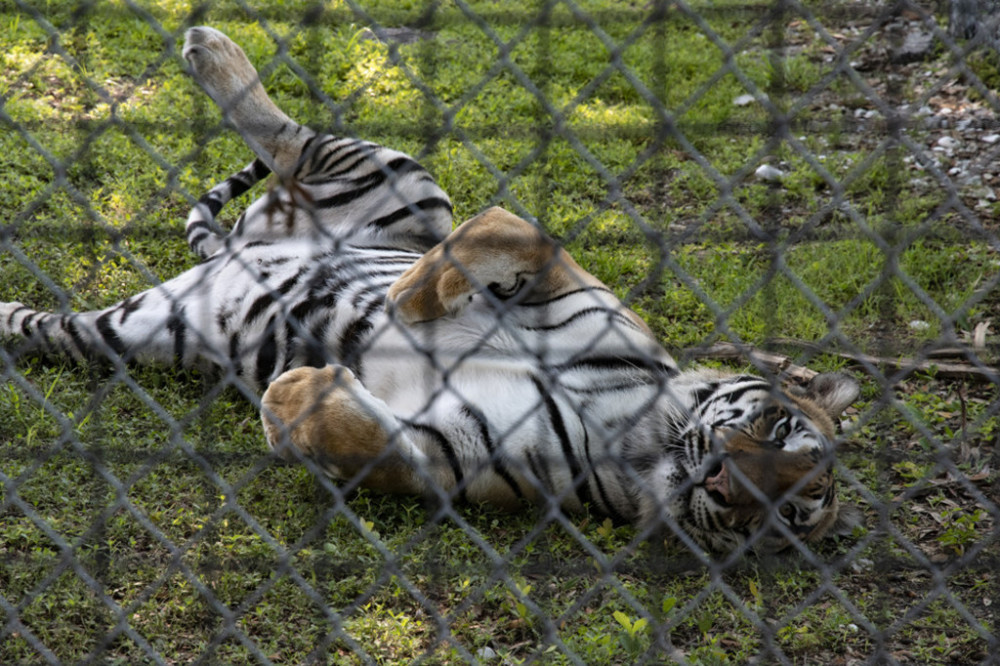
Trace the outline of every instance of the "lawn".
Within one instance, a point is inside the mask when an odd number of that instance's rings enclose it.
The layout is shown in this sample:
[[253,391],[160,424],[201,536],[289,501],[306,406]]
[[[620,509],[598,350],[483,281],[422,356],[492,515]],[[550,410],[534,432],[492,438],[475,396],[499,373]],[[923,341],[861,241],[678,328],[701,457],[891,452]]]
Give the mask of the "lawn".
[[[920,59],[894,55],[903,36],[947,19],[914,5],[900,13],[870,2],[819,3],[776,9],[767,3],[511,2],[301,1],[192,3],[163,1],[77,3],[56,0],[31,6],[0,2],[0,298],[46,308],[90,309],[110,304],[194,265],[182,234],[187,210],[203,191],[249,162],[250,152],[186,73],[179,49],[185,27],[208,23],[242,44],[277,103],[298,121],[386,144],[418,156],[451,195],[458,221],[496,203],[538,221],[648,322],[677,357],[694,364],[718,340],[750,345],[815,369],[849,371],[863,383],[863,399],[844,416],[839,468],[843,499],[864,509],[865,525],[807,555],[703,562],[674,542],[648,542],[596,515],[507,514],[479,506],[427,507],[420,500],[341,490],[303,468],[271,460],[254,406],[212,374],[176,369],[80,365],[24,354],[7,342],[0,361],[0,663],[109,662],[270,662],[699,663],[986,663],[1000,649],[1000,397],[987,376],[998,360],[991,322],[1000,328],[1000,220],[995,59],[936,38]],[[781,172],[775,180],[755,175],[764,164]],[[234,221],[243,201],[222,213]],[[746,358],[727,367],[753,370]]]

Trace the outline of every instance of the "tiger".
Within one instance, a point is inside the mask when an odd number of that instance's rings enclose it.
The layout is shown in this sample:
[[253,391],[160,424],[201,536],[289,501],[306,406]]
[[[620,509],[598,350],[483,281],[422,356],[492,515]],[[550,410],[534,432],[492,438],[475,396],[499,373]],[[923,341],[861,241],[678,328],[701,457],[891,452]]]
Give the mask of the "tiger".
[[[272,102],[242,48],[210,26],[188,29],[182,52],[192,75],[256,155],[248,166],[209,190],[191,209],[185,225],[186,242],[201,261],[188,271],[102,310],[68,313],[39,312],[17,302],[0,304],[0,332],[9,343],[75,358],[106,358],[114,362],[213,366],[260,408],[265,441],[275,456],[307,464],[347,486],[514,508],[534,504],[559,512],[590,511],[652,532],[665,526],[691,547],[719,553],[750,549],[770,553],[848,530],[855,520],[851,507],[839,501],[834,472],[835,422],[860,393],[857,381],[841,373],[820,373],[805,387],[779,387],[761,376],[702,368],[681,369],[642,319],[535,224],[495,206],[452,228],[453,206],[447,194],[413,157],[371,142],[322,133],[296,123]],[[268,177],[273,183],[225,232],[215,219],[224,206]]]

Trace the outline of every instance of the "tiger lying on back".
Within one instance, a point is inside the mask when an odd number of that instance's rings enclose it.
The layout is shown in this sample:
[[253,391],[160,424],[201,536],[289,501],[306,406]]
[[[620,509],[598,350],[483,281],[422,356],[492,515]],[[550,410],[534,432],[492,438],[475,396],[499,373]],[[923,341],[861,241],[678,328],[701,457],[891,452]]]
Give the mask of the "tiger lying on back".
[[[680,528],[703,547],[724,552],[751,540],[755,549],[780,550],[794,538],[813,541],[842,527],[846,511],[839,507],[832,469],[834,418],[858,396],[857,384],[840,374],[819,375],[807,388],[778,391],[762,378],[704,370],[681,371],[639,318],[536,227],[501,209],[491,209],[452,230],[450,199],[411,157],[367,142],[321,134],[293,122],[270,101],[246,56],[230,39],[212,28],[189,29],[183,53],[198,80],[255,152],[258,160],[205,195],[187,219],[187,243],[205,261],[179,276],[102,311],[67,314],[40,313],[18,303],[0,304],[0,332],[57,353],[170,363],[212,362],[251,394],[267,387],[261,402],[267,443],[288,459],[311,458],[332,476],[386,491],[434,493],[504,505],[553,497],[567,511],[590,507],[621,521]],[[272,171],[279,184],[248,207],[227,235],[218,231],[214,218],[224,204]]]

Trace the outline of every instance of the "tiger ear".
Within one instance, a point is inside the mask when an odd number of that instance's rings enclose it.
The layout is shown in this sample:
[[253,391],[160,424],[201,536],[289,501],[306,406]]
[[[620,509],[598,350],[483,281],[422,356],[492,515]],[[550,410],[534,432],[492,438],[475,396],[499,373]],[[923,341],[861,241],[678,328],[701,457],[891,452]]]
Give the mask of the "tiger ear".
[[815,376],[810,382],[806,389],[806,395],[833,418],[837,418],[841,413],[857,399],[860,393],[860,387],[857,381],[842,373],[822,373]]

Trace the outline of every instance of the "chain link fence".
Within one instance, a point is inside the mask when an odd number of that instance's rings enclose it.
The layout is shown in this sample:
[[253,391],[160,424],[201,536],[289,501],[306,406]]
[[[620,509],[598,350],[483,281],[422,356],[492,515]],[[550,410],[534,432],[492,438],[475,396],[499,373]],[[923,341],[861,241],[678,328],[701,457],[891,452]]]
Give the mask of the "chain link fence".
[[[808,381],[817,369],[845,371],[862,381],[862,397],[841,416],[837,469],[842,500],[859,506],[865,518],[852,534],[775,555],[708,556],[687,539],[662,539],[591,513],[564,514],[551,501],[540,509],[506,513],[488,507],[378,494],[329,481],[314,464],[284,466],[265,451],[257,397],[228,373],[134,366],[117,358],[77,364],[38,355],[12,340],[0,352],[0,663],[124,662],[289,663],[997,663],[1000,595],[1000,403],[993,323],[1000,312],[999,168],[997,20],[987,10],[950,35],[946,7],[930,3],[439,2],[27,3],[0,4],[0,119],[4,184],[0,196],[0,299],[65,312],[108,306],[193,266],[179,223],[204,191],[244,166],[251,152],[189,78],[179,47],[190,25],[214,25],[243,46],[277,104],[300,122],[407,151],[427,166],[451,197],[459,221],[495,203],[541,225],[644,319],[685,368],[701,362],[760,374],[775,383]],[[222,215],[235,219],[246,203],[237,200]]]

